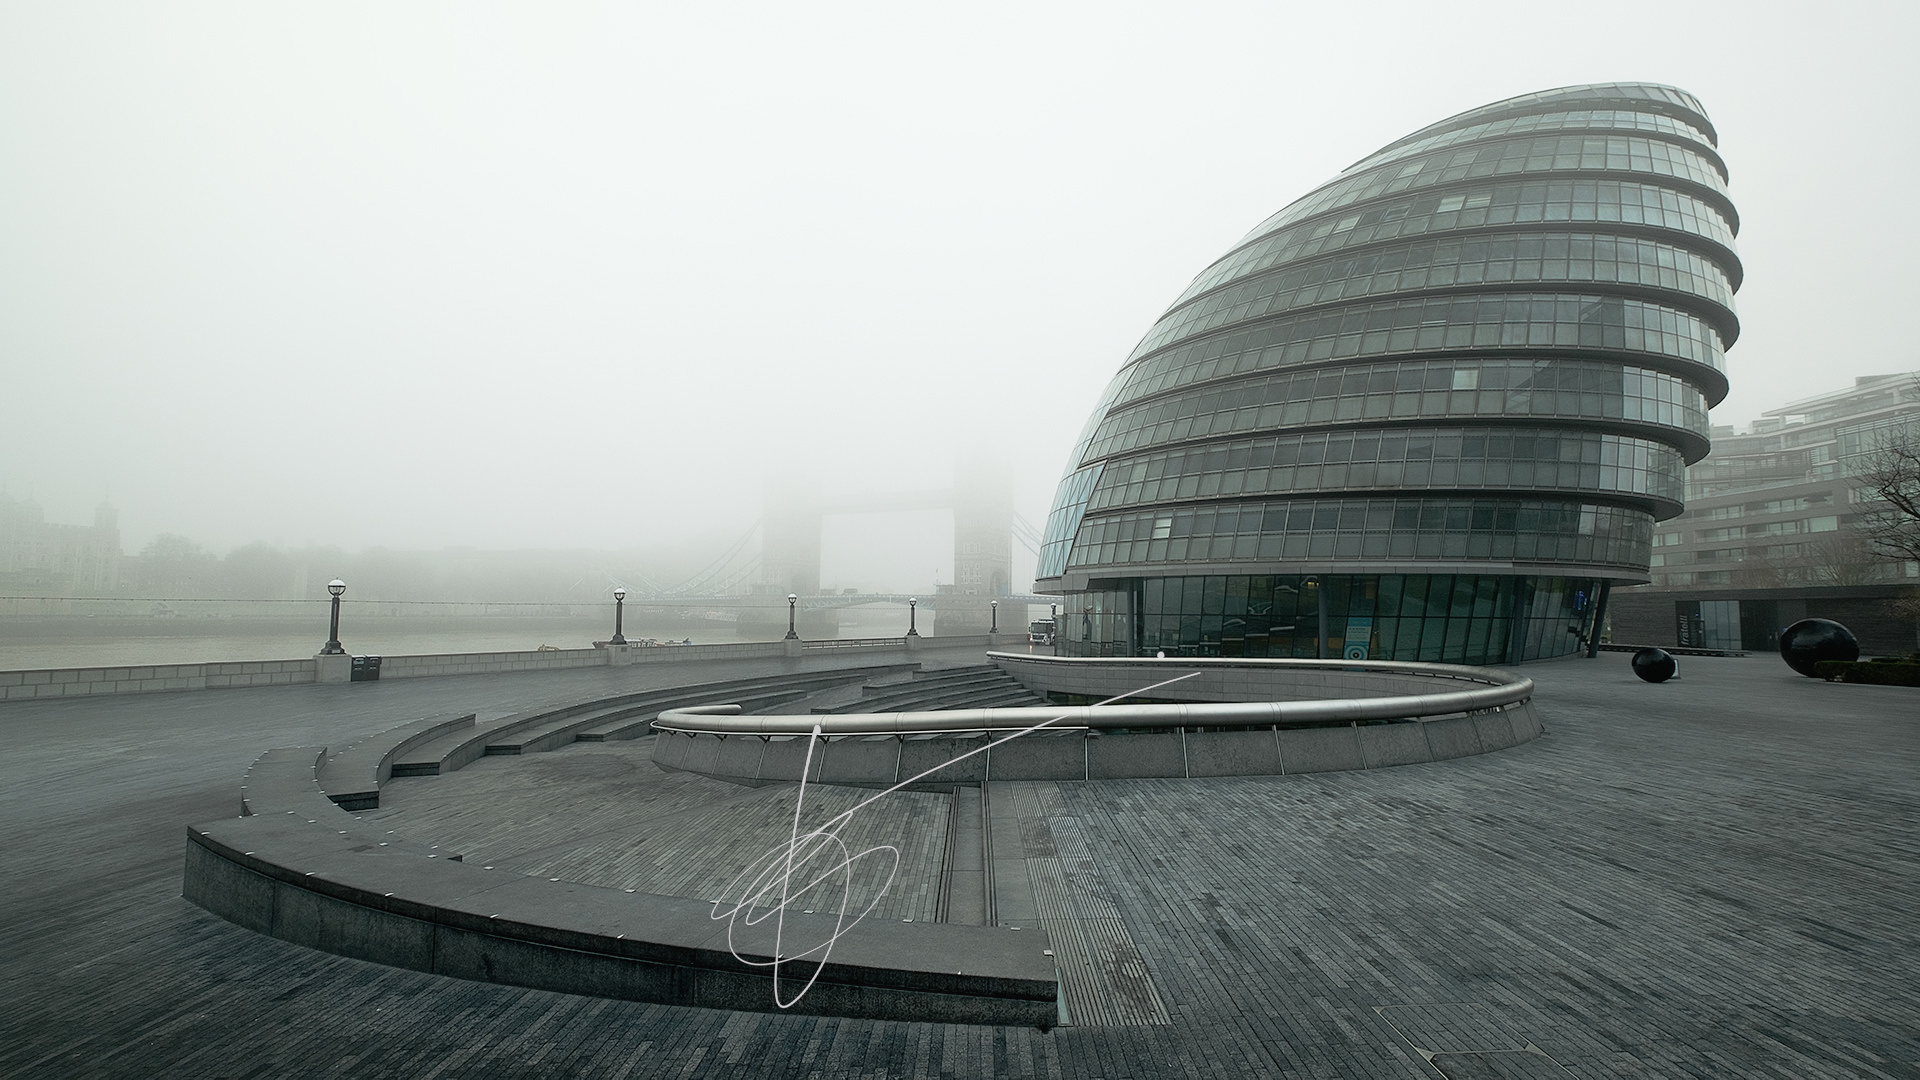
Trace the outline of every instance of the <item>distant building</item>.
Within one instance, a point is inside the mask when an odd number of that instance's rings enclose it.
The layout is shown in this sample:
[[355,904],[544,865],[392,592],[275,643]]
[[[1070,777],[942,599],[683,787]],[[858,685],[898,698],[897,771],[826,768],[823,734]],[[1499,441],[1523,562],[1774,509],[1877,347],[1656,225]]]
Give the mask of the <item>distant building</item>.
[[1695,97],[1669,86],[1626,83],[1560,88],[1493,103],[1421,129],[1377,151],[1262,223],[1195,278],[1120,367],[1073,450],[1046,526],[1035,589],[1064,596],[1057,648],[1064,654],[1275,656],[1507,663],[1572,653],[1590,639],[1611,586],[1647,581],[1655,523],[1681,512],[1685,467],[1709,451],[1707,409],[1728,392],[1723,353],[1739,334],[1732,300],[1743,270],[1733,247],[1738,222],[1713,126]]
[[1858,539],[1862,497],[1853,475],[1877,434],[1902,424],[1920,422],[1920,372],[1858,378],[1852,387],[1770,409],[1740,435],[1731,428],[1715,428],[1711,455],[1688,470],[1684,514],[1656,526],[1651,571],[1653,585],[1771,587],[1792,585],[1839,586],[1920,578],[1920,566],[1868,558]]
[[1768,410],[1743,433],[1715,427],[1710,456],[1688,469],[1684,514],[1655,526],[1650,587],[1614,594],[1614,639],[1622,642],[1728,649],[1768,649],[1780,627],[1804,617],[1829,617],[1848,625],[1871,652],[1905,652],[1919,647],[1912,618],[1897,601],[1920,595],[1920,563],[1890,561],[1873,556],[1860,531],[1866,494],[1856,478],[1865,457],[1885,434],[1920,422],[1920,372],[1861,377],[1852,386]]
[[96,508],[93,525],[48,524],[41,506],[32,497],[20,501],[0,492],[0,591],[17,596],[52,597],[111,595],[119,584],[122,556],[116,509],[106,503]]

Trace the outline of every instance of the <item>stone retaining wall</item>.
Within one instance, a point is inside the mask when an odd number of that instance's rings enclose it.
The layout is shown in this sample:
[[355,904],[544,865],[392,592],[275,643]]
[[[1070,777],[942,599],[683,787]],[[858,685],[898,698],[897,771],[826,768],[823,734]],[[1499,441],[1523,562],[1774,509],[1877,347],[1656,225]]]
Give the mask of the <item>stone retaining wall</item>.
[[[673,646],[618,646],[588,649],[382,656],[380,679],[559,670],[650,663],[777,658],[830,647],[837,652],[891,652],[904,648],[1006,645],[1017,638],[1011,634],[917,639],[885,639],[841,646],[831,642],[747,642]],[[334,657],[260,661],[0,671],[0,700],[226,688],[345,681],[350,658]]]
[[316,681],[316,664],[312,659],[290,660],[0,671],[0,700],[298,684]]

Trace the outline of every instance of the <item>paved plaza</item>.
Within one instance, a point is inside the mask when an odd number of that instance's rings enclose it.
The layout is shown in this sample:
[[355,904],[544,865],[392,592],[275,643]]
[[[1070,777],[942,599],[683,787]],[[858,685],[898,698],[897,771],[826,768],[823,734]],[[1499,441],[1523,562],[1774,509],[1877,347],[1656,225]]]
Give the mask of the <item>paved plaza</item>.
[[[179,898],[186,824],[237,814],[240,776],[265,748],[343,743],[431,714],[478,711],[483,719],[541,704],[779,670],[782,660],[0,704],[0,851],[0,1076],[549,1076],[1540,1077],[1920,1077],[1920,698],[1910,689],[1826,684],[1796,676],[1774,657],[1682,659],[1682,680],[1655,686],[1633,679],[1624,654],[1529,665],[1547,736],[1497,754],[1368,772],[1249,778],[992,785],[992,800],[1019,809],[1037,894],[1052,858],[1085,935],[1061,955],[1072,1022],[1050,1031],[742,1014],[594,999],[453,980],[313,952],[230,925]],[[689,896],[708,888],[730,845],[745,850],[791,806],[777,789],[744,789],[652,768],[642,744],[579,744],[535,757],[484,759],[451,776],[394,781],[370,820],[516,869]],[[906,861],[884,915],[927,918],[949,799],[900,796],[896,837]],[[1128,977],[1079,985],[1064,966],[1083,954]],[[914,657],[950,665],[980,658],[932,649]]]

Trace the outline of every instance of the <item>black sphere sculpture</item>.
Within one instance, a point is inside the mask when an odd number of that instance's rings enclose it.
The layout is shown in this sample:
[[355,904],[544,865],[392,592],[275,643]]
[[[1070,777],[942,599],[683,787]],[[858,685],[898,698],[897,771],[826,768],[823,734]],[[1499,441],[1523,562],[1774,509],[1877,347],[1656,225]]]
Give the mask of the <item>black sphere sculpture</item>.
[[1860,654],[1858,641],[1844,625],[1826,619],[1811,618],[1797,621],[1780,632],[1778,648],[1783,659],[1793,670],[1807,677],[1818,677],[1814,666],[1823,661],[1856,661]]
[[1649,647],[1636,651],[1631,658],[1631,665],[1634,672],[1640,679],[1652,683],[1664,682],[1674,677],[1677,672],[1677,659],[1662,649]]

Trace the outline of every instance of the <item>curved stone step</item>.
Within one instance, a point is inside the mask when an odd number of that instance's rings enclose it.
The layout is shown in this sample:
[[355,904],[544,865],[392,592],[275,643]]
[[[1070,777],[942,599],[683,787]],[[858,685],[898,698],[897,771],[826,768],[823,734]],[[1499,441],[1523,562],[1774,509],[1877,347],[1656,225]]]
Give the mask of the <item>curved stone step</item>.
[[321,786],[331,800],[345,810],[353,811],[378,808],[379,789],[392,773],[393,764],[415,748],[472,727],[477,714],[467,713],[456,717],[430,717],[357,741],[327,758],[321,765],[319,775]]

